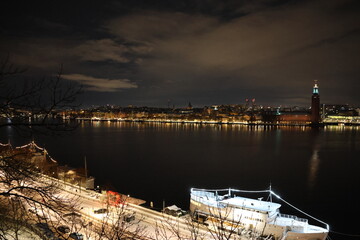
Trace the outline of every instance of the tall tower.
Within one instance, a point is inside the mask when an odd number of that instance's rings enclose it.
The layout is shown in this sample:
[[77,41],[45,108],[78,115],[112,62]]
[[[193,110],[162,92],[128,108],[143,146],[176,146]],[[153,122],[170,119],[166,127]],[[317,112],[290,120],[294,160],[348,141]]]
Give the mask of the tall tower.
[[318,87],[317,80],[314,80],[314,84],[312,97],[311,108],[311,122],[314,126],[315,125],[319,124],[320,120],[320,100],[319,91]]

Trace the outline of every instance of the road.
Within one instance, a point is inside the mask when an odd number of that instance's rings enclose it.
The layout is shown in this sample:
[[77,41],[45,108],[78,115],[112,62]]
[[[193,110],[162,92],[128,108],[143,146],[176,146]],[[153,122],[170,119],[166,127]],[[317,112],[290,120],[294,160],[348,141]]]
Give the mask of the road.
[[[110,206],[106,202],[106,196],[102,194],[73,185],[44,175],[43,178],[47,184],[55,182],[60,190],[58,196],[65,199],[72,199],[77,202],[79,209],[78,211],[82,216],[83,225],[88,225],[91,221],[92,225],[92,229],[97,229],[90,233],[91,230],[84,228],[80,232],[85,235],[85,239],[94,239],[95,232],[105,225],[109,228],[122,226],[123,230],[129,233],[141,230],[140,239],[168,240],[175,239],[179,239],[179,235],[183,239],[194,239],[193,235],[196,230],[198,236],[202,236],[207,238],[212,239],[211,234],[205,226],[197,224],[191,221],[189,216],[179,217],[175,217],[158,212],[144,207],[129,203],[121,204],[117,206]],[[129,222],[124,221],[124,216],[129,214],[134,215],[136,219]],[[99,214],[93,212],[99,209],[107,209],[107,213]]]
[[[209,228],[204,225],[193,222],[188,215],[181,217],[175,217],[168,215],[137,205],[127,202],[114,206],[110,206],[107,202],[107,196],[60,180],[42,174],[38,182],[26,186],[33,187],[46,186],[53,185],[59,190],[55,192],[55,197],[76,204],[75,213],[65,217],[69,212],[62,216],[48,209],[40,211],[33,206],[27,205],[29,212],[33,214],[34,218],[43,222],[48,222],[51,229],[54,233],[58,226],[65,225],[69,227],[71,232],[77,232],[82,234],[84,240],[111,239],[119,239],[118,236],[108,236],[118,232],[123,240],[127,236],[136,235],[135,239],[152,240],[199,239],[217,239],[215,231],[209,231]],[[68,232],[62,236],[54,235],[61,239],[70,237]],[[237,235],[230,239],[248,239]],[[106,209],[105,213],[94,213],[100,209]],[[125,216],[135,216],[135,219],[128,218],[126,222]],[[99,232],[104,234],[99,236]],[[18,192],[19,196],[23,193]],[[59,239],[51,237],[50,239]]]

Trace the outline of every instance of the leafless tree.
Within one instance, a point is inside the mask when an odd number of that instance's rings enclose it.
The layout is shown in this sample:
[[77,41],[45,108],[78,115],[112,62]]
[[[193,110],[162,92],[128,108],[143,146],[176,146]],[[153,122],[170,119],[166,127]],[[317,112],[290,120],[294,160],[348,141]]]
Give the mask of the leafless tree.
[[0,63],[0,127],[10,126],[23,135],[31,135],[35,133],[43,133],[52,134],[74,129],[74,125],[55,117],[58,112],[67,108],[73,108],[79,106],[75,102],[76,98],[81,92],[81,87],[77,87],[73,85],[65,85],[62,80],[62,74],[63,70],[61,66],[56,76],[48,80],[44,78],[36,81],[20,81],[17,79],[24,70],[15,67],[10,62],[8,57]]
[[[12,148],[11,145],[0,145],[0,226],[0,239],[8,235],[10,229],[14,235],[14,239],[17,239],[17,233],[22,226],[25,227],[30,223],[37,222],[47,222],[46,216],[54,214],[62,217],[64,212],[76,209],[73,199],[63,199],[58,195],[59,189],[54,181],[49,181],[41,172],[38,166],[31,161],[31,153],[21,150]],[[80,93],[81,89],[73,86],[64,86],[61,81],[62,67],[59,71],[55,78],[49,81],[43,79],[39,81],[24,82],[21,84],[13,79],[24,72],[24,70],[16,67],[10,63],[8,56],[0,64],[0,130],[4,127],[11,127],[17,130],[21,135],[30,136],[36,133],[56,133],[74,129],[72,124],[54,117],[57,112],[67,107],[74,107],[75,97]],[[32,208],[34,212],[27,211]]]
[[16,200],[15,199],[17,198],[0,198],[0,209],[1,215],[7,218],[6,221],[0,221],[0,239],[18,239],[19,233],[23,227],[21,223],[26,217],[24,215],[24,210],[22,205]]
[[[226,204],[219,203],[215,206],[208,206],[205,212],[201,212],[195,211],[192,215],[192,220],[199,224],[193,229],[201,229],[206,231],[206,239],[222,240],[249,239],[260,239],[260,233],[246,228],[243,222],[245,220],[242,215],[236,215],[234,209]],[[202,231],[196,230],[195,233],[198,234]],[[257,226],[254,226],[254,229],[257,229]],[[204,235],[201,236],[204,237]]]
[[[156,239],[175,240],[202,240],[206,239],[221,240],[232,240],[241,239],[241,235],[244,230],[244,228],[241,222],[242,218],[234,218],[232,209],[224,206],[220,206],[214,207],[209,206],[206,213],[199,218],[196,214],[192,216],[191,215],[187,215],[181,218],[165,215],[156,223]],[[247,235],[247,237],[255,237],[252,235]]]
[[37,223],[43,222],[48,223],[52,217],[61,217],[65,212],[74,211],[78,208],[76,199],[72,197],[64,197],[56,183],[42,175],[37,168],[27,161],[26,154],[16,153],[9,151],[6,153],[3,151],[0,158],[0,185],[1,189],[0,194],[0,224],[8,227],[1,227],[4,236],[11,232],[15,233],[14,239],[17,239],[17,232]]
[[189,215],[184,216],[180,218],[181,217],[176,217],[170,216],[164,213],[162,217],[158,220],[155,227],[156,239],[175,240],[202,240],[206,239],[207,232],[205,226],[205,225],[198,223],[200,222],[193,221]]
[[207,227],[214,240],[223,240],[236,239],[236,235],[237,235],[241,226],[241,221],[239,220],[234,220],[233,211],[229,208],[221,206],[216,206],[218,207],[209,207],[209,215],[206,222],[207,223]]
[[114,205],[107,203],[106,208],[103,208],[97,211],[95,210],[96,215],[98,215],[98,219],[91,222],[91,225],[86,226],[87,228],[86,234],[88,238],[97,239],[119,240],[122,239],[144,239],[147,234],[146,227],[142,224],[143,220],[143,217],[130,208],[127,202],[126,198],[123,198],[119,204]]

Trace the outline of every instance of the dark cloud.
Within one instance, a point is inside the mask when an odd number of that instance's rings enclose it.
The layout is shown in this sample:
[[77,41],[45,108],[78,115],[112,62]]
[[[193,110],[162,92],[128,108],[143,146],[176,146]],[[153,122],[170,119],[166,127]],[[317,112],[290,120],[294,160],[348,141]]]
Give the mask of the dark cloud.
[[[101,93],[97,101],[104,103],[126,104],[161,105],[169,99],[180,104],[192,101],[195,106],[216,103],[238,103],[250,97],[264,104],[301,105],[308,105],[313,79],[319,79],[322,100],[326,102],[346,102],[358,105],[360,98],[354,89],[359,87],[360,60],[359,53],[360,23],[359,4],[355,1],[322,0],[324,1],[160,1],[155,4],[149,2],[125,1],[99,5],[92,3],[81,12],[80,16],[89,18],[88,22],[73,14],[81,9],[76,3],[71,11],[64,6],[60,7],[70,15],[51,17],[41,11],[34,16],[28,12],[27,18],[31,18],[37,27],[30,27],[40,32],[39,36],[19,36],[10,33],[9,26],[17,26],[16,22],[2,28],[2,51],[8,50],[16,63],[45,71],[64,62],[68,79],[76,81],[88,81],[92,91],[102,91],[115,92],[122,89],[119,95]],[[29,28],[23,29],[18,26],[18,31],[28,32]],[[65,35],[55,37],[56,30]]]
[[125,46],[117,43],[111,39],[101,39],[99,40],[90,40],[83,43],[75,47],[72,51],[73,54],[78,56],[81,61],[102,61],[111,60],[116,62],[125,63],[129,62],[132,60],[125,55],[129,53],[129,49]]

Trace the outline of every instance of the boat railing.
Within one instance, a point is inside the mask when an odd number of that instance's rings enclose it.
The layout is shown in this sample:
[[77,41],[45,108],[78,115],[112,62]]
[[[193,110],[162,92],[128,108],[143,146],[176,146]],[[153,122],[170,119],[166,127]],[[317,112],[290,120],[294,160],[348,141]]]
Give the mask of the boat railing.
[[283,214],[279,214],[279,217],[287,218],[302,222],[307,223],[308,221],[308,219],[302,218],[300,218],[294,215]]
[[211,192],[206,192],[194,191],[191,193],[191,197],[198,198],[203,198],[208,200],[211,199],[215,198],[215,194]]

